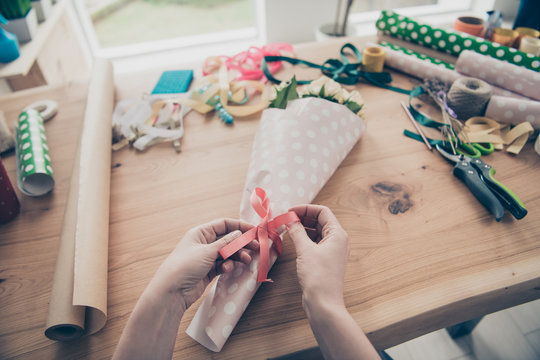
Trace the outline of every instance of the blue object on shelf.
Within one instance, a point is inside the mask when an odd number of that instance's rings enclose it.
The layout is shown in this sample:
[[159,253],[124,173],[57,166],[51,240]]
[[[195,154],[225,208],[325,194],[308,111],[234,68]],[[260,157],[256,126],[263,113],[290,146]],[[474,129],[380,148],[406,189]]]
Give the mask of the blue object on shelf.
[[165,71],[162,73],[151,94],[172,94],[183,93],[187,91],[190,85],[193,78],[193,70],[176,70],[172,71]]
[[[17,38],[15,34],[10,33],[6,31],[0,26],[0,63],[7,63],[17,59],[20,55]],[[0,24],[6,24],[7,20],[0,14]]]

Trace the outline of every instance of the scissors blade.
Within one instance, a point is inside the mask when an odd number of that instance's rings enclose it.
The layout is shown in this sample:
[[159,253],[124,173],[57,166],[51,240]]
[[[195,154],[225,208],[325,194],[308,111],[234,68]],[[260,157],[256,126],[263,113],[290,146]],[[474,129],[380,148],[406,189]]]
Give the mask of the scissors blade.
[[436,148],[442,156],[451,161],[455,163],[457,163],[461,161],[466,161],[467,158],[465,156],[461,155],[457,155],[451,154],[446,151],[438,144],[435,145]]

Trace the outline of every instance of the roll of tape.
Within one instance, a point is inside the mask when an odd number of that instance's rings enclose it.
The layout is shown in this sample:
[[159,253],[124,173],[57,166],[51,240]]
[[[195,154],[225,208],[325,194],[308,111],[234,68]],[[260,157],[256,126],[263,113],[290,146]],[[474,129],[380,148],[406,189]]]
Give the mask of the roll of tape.
[[43,121],[48,121],[57,114],[58,109],[58,105],[55,101],[49,100],[42,100],[33,103],[24,108],[24,111],[31,110],[29,109],[35,110],[39,113]]
[[368,72],[381,72],[383,71],[385,56],[385,51],[379,47],[374,46],[372,47],[368,47],[364,48],[363,52],[362,61],[362,67],[363,71]]
[[463,77],[454,81],[448,93],[448,104],[454,111],[457,115],[458,119],[463,120],[467,120],[472,117],[477,116],[481,116],[485,112],[485,108],[492,94],[492,87],[486,82],[475,78]]
[[532,54],[536,56],[540,56],[540,39],[536,38],[528,37],[523,37],[521,40],[520,47],[520,51],[527,53]]

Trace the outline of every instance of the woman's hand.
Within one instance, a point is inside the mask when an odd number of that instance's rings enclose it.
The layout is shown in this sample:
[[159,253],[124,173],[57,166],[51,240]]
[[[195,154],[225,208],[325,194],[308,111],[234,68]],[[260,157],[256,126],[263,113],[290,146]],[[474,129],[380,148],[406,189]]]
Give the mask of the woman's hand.
[[288,232],[293,241],[297,255],[297,274],[303,293],[303,301],[324,301],[324,303],[344,306],[343,297],[343,285],[348,254],[348,238],[347,234],[329,208],[317,205],[300,205],[289,210],[296,212],[301,221],[288,225]]
[[202,294],[207,286],[217,274],[234,270],[234,260],[249,264],[251,260],[250,250],[258,251],[258,242],[254,241],[247,245],[247,249],[242,249],[230,259],[224,261],[220,260],[219,250],[246,231],[252,228],[251,224],[231,219],[219,219],[192,229],[188,231],[169,256],[162,264],[154,276],[149,287],[157,288],[170,292],[178,292],[184,300],[184,310],[196,301]]

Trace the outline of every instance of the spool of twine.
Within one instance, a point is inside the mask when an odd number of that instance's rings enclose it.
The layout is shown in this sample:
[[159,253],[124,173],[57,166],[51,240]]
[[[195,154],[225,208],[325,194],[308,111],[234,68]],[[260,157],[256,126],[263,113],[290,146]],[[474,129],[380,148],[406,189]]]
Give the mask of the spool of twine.
[[474,116],[483,116],[488,102],[492,94],[492,87],[484,81],[475,78],[463,77],[454,81],[448,93],[447,97],[449,106],[456,114],[459,120],[465,121]]

